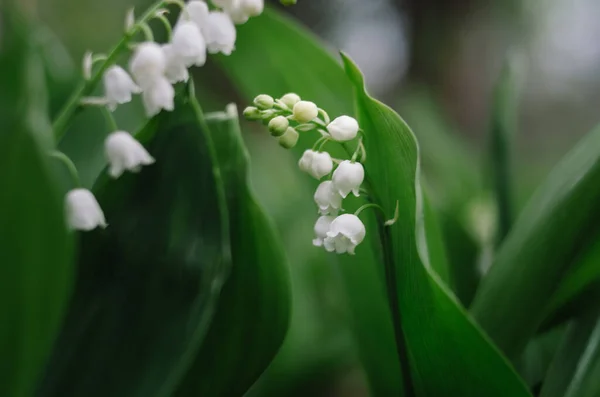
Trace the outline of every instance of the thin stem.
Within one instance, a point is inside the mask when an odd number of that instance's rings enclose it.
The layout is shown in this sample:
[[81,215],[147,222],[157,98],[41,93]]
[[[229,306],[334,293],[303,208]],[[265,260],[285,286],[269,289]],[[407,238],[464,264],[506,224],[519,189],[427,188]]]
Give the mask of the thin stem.
[[80,85],[74,92],[71,97],[61,110],[58,117],[53,121],[53,130],[56,141],[60,141],[64,136],[69,125],[75,113],[81,110],[80,99],[85,96],[89,96],[94,90],[100,81],[105,71],[113,64],[114,64],[123,51],[127,49],[130,41],[141,29],[141,24],[145,23],[153,17],[157,10],[172,2],[173,1],[159,1],[153,6],[141,17],[136,25],[128,32],[123,37],[120,41],[109,53],[106,60],[97,71],[92,74],[91,78],[87,81],[83,81]]
[[171,43],[173,34],[171,25],[169,21],[162,12],[161,14],[159,9],[155,18],[161,21],[165,27],[166,31],[167,31],[168,41]]
[[[362,138],[361,136],[359,139],[359,143],[357,147],[352,156],[351,160],[352,162],[356,161],[356,160],[358,156],[359,152],[361,152]],[[365,153],[366,156],[366,152],[362,152]]]
[[328,137],[323,137],[323,141],[320,145],[318,149],[319,152],[321,152],[326,144],[330,141],[332,140],[327,136]]
[[327,112],[324,110],[320,108],[318,108],[318,111],[323,117],[325,124],[329,124],[330,122],[330,118]]
[[329,138],[325,136],[322,136],[316,141],[312,148],[313,151],[319,151],[319,145],[325,140]]
[[142,30],[147,41],[153,42],[154,40],[154,36],[152,30],[149,25],[145,22],[144,22],[140,24],[139,23],[141,30]]
[[102,108],[101,106],[101,110],[106,122],[106,125],[109,129],[111,133],[117,131],[118,131],[118,126],[114,117],[112,113],[107,107],[103,106]]
[[[386,216],[385,210],[379,205],[375,203],[367,203],[360,207],[354,214],[354,215],[359,216],[362,211],[369,208],[374,208],[378,209]],[[399,214],[399,201],[397,201],[394,216],[393,218],[388,220],[384,222],[384,226],[390,226],[394,224],[398,220]]]
[[81,187],[81,182],[78,173],[77,168],[69,157],[63,153],[58,151],[54,151],[50,153],[50,157],[51,157],[63,163],[67,169],[72,179],[75,186],[77,187]]

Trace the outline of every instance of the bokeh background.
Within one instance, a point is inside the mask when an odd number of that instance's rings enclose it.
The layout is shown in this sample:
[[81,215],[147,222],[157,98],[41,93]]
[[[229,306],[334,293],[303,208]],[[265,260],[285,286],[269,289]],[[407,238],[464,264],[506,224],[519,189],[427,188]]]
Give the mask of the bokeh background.
[[[445,154],[446,137],[452,137],[451,144],[460,146],[470,173],[477,183],[486,186],[485,155],[487,149],[493,88],[508,52],[514,55],[519,77],[519,104],[513,158],[514,191],[517,207],[522,206],[553,164],[600,120],[600,3],[596,0],[358,0],[299,0],[296,6],[285,9],[273,3],[318,35],[333,52],[341,48],[351,55],[365,73],[371,93],[397,110],[412,127],[420,140],[426,179],[435,185],[437,159]],[[363,396],[367,394],[361,367],[348,326],[350,319],[338,270],[328,265],[325,254],[312,248],[310,238],[315,211],[311,201],[312,187],[297,170],[293,156],[278,147],[261,128],[245,124],[245,137],[251,153],[253,180],[258,196],[278,225],[289,255],[293,274],[294,301],[292,326],[285,344],[274,363],[249,394],[257,396]],[[63,44],[52,47],[56,85],[52,93],[52,108],[56,110],[80,75],[79,64],[85,50],[107,51],[121,37],[125,12],[132,5],[142,11],[150,2],[146,0],[22,0],[36,17],[48,26],[48,41],[54,34]],[[200,82],[211,82],[197,88],[206,110],[218,110],[232,100],[245,105],[232,86],[213,63],[198,72]],[[91,154],[79,149],[80,142],[75,137],[63,144],[76,162],[95,160],[100,168],[103,164],[102,154]],[[78,118],[76,125],[82,135],[103,130],[101,115],[90,112]],[[140,104],[117,114],[120,126],[134,130],[142,117]],[[85,184],[93,181],[82,175]],[[277,97],[284,93],[267,93]]]

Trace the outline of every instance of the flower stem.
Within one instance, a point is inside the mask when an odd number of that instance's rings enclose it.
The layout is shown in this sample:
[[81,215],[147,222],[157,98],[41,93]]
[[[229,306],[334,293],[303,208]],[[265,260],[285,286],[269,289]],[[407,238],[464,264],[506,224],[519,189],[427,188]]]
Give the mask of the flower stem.
[[105,119],[107,126],[110,130],[111,133],[119,130],[115,119],[112,113],[106,106],[101,106],[101,110]]
[[81,182],[78,173],[77,168],[69,157],[63,153],[58,151],[54,151],[50,153],[50,157],[51,157],[63,163],[63,164],[67,169],[71,177],[75,187],[81,187]]
[[91,94],[101,80],[104,73],[112,64],[114,64],[123,51],[127,50],[130,40],[143,28],[141,27],[154,17],[157,10],[165,6],[169,1],[162,1],[158,2],[147,10],[130,31],[126,33],[116,46],[111,50],[103,64],[94,72],[89,80],[81,83],[64,106],[53,123],[53,131],[56,142],[60,141],[64,136],[73,117],[77,112],[81,110],[80,101],[82,97],[91,95]]

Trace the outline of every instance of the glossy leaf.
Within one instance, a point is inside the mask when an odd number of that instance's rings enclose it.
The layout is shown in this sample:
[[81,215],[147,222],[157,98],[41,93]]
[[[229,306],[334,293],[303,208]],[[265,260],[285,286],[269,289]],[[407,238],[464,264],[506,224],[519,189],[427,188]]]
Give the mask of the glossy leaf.
[[397,223],[383,231],[382,237],[386,269],[393,268],[386,273],[388,289],[395,288],[391,295],[397,302],[396,331],[401,333],[407,352],[401,365],[409,367],[407,371],[411,376],[412,388],[405,383],[406,395],[429,396],[451,395],[456,396],[529,396],[524,384],[500,353],[488,341],[440,281],[438,275],[431,269],[423,227],[423,202],[419,178],[419,154],[417,141],[409,127],[393,110],[372,98],[366,93],[362,74],[348,57],[343,56],[346,72],[355,86],[359,119],[359,123],[365,132],[365,143],[370,161],[366,168],[369,189],[375,202],[382,206],[385,212],[391,212],[399,202],[400,215]]
[[290,315],[291,293],[287,259],[280,240],[271,222],[257,202],[248,181],[248,155],[242,140],[237,113],[230,107],[227,113],[215,113],[208,123],[224,183],[230,217],[230,234],[232,249],[232,269],[220,297],[215,318],[194,363],[178,389],[177,396],[242,396],[267,367],[279,349],[286,334]]
[[105,213],[109,226],[105,229],[82,234],[81,240],[77,286],[68,317],[40,392],[39,396],[170,396],[193,360],[211,322],[219,293],[230,265],[228,222],[223,188],[208,132],[199,122],[196,110],[182,101],[172,113],[163,112],[149,123],[138,136],[156,160],[156,164],[143,168],[139,174],[127,173],[115,181],[102,174],[93,191]]
[[600,151],[600,129],[596,129],[581,140],[551,172],[524,209],[504,243],[499,249],[492,268],[483,280],[473,303],[472,312],[481,325],[508,356],[514,358],[521,352],[527,341],[536,331],[546,316],[545,309],[549,299],[558,289],[574,260],[589,241],[589,237],[595,231],[600,210],[597,203],[600,198],[600,163],[597,158]]
[[0,396],[27,397],[31,396],[48,357],[60,326],[71,291],[74,270],[72,260],[72,236],[67,232],[63,211],[63,200],[58,187],[57,179],[50,166],[51,134],[47,112],[43,70],[39,55],[31,44],[28,26],[13,6],[4,4],[0,39],[0,139],[0,241],[0,358]]

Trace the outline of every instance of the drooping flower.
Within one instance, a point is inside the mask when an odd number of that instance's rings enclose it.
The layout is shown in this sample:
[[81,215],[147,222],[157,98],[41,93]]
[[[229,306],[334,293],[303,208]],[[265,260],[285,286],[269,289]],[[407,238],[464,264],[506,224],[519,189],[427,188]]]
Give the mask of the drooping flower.
[[347,116],[340,116],[335,119],[327,125],[327,129],[331,136],[335,141],[341,142],[348,141],[354,139],[357,135],[359,128],[358,122],[354,118]]
[[360,219],[355,215],[351,214],[343,214],[334,219],[331,224],[327,236],[323,242],[326,250],[330,252],[336,251],[339,254],[345,253],[354,254],[356,246],[360,244],[364,239],[366,234],[366,230],[364,225]]
[[289,109],[293,109],[293,108],[297,103],[301,101],[301,97],[294,93],[288,93],[281,97],[280,99]]
[[114,111],[118,105],[130,102],[133,94],[141,93],[141,89],[137,86],[129,75],[124,69],[117,65],[115,65],[108,68],[103,75],[103,82],[108,110]]
[[304,172],[309,173],[311,168],[313,156],[315,152],[311,150],[305,150],[305,151],[300,159],[298,163],[300,170]]
[[148,165],[153,164],[155,160],[138,141],[133,138],[128,132],[122,131],[117,131],[110,134],[105,141],[105,154],[109,164],[109,169],[108,173],[114,178],[118,178],[126,171],[138,172],[143,165]]
[[314,152],[312,157],[312,161],[309,173],[311,175],[315,178],[319,180],[323,177],[331,173],[333,166],[333,162],[331,157],[328,152]]
[[157,114],[163,109],[171,112],[174,108],[174,98],[175,94],[174,89],[167,79],[165,77],[161,77],[150,86],[143,91],[142,97],[147,116],[152,117]]
[[178,58],[188,67],[195,65],[196,66],[201,66],[205,64],[206,60],[206,42],[198,27],[194,22],[188,21],[181,21],[176,26],[173,32],[173,37],[171,42],[173,55]]
[[268,124],[268,128],[272,136],[278,137],[284,134],[289,126],[289,120],[284,116],[277,116],[270,120]]
[[170,83],[173,84],[180,82],[187,82],[189,79],[189,74],[188,69],[183,61],[178,57],[174,53],[173,49],[172,44],[164,44],[162,48],[165,54],[167,61],[165,76]]
[[316,104],[312,102],[308,101],[298,101],[293,107],[293,115],[294,119],[300,123],[305,123],[310,121],[314,119],[318,116],[318,108]]
[[145,42],[138,45],[131,59],[129,67],[130,71],[138,86],[144,90],[153,85],[158,80],[164,77],[167,61],[161,46],[153,42]]
[[234,51],[237,34],[234,24],[229,15],[223,12],[210,12],[205,25],[201,27],[202,33],[205,37],[209,54],[219,53],[223,53],[225,55],[229,55]]
[[342,198],[340,194],[335,190],[332,181],[323,181],[318,187],[314,195],[314,199],[319,208],[319,212],[323,215],[336,215],[341,208],[342,202]]
[[297,143],[298,142],[299,136],[298,132],[292,127],[288,127],[286,131],[283,135],[278,138],[279,145],[287,149],[290,149],[294,147]]
[[330,226],[334,219],[334,217],[328,216],[320,216],[314,226],[315,237],[316,236],[313,240],[313,245],[319,247],[323,246],[325,238],[327,238],[327,234],[330,230]]
[[203,29],[207,22],[209,13],[210,12],[207,3],[203,1],[197,0],[187,2],[184,10],[180,14],[178,25],[182,21],[191,21],[195,23],[199,29]]
[[68,192],[65,198],[65,210],[67,218],[67,223],[70,228],[74,230],[90,231],[98,227],[103,228],[107,226],[103,212],[93,194],[88,189],[78,188]]
[[359,190],[364,178],[364,169],[361,163],[345,160],[338,167],[333,173],[332,180],[335,188],[343,198],[346,198],[351,191],[357,198],[359,195]]
[[225,12],[229,14],[234,23],[239,24],[245,23],[251,17],[260,15],[264,9],[264,0],[216,0],[215,5],[222,8]]

